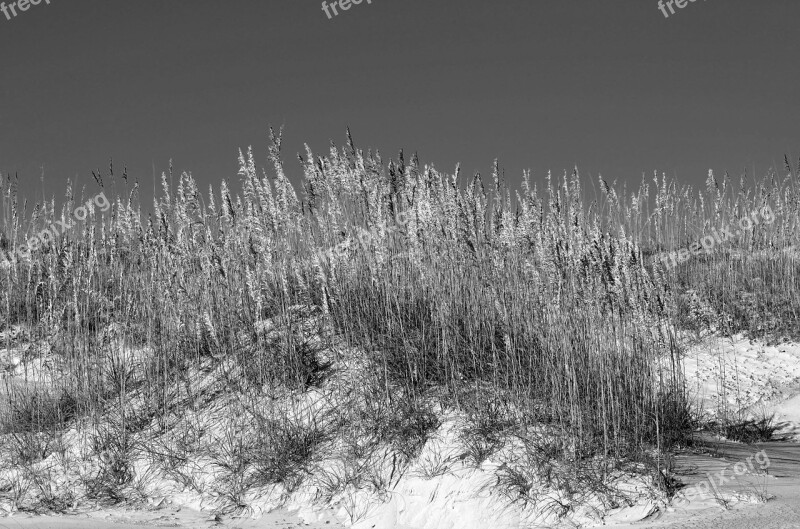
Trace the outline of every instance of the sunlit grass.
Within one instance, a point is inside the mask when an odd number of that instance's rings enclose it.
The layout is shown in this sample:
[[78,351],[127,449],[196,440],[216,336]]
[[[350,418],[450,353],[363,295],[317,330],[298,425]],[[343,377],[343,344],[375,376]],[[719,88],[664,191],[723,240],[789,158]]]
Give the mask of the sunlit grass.
[[[283,171],[279,136],[272,136],[269,176],[258,171],[251,151],[240,156],[241,195],[234,196],[225,183],[203,195],[190,175],[162,177],[163,193],[148,216],[142,213],[134,186],[115,198],[110,212],[91,211],[88,218],[19,262],[7,263],[0,271],[4,294],[0,310],[5,329],[24,329],[30,338],[3,341],[10,352],[32,343],[23,361],[48,360],[48,394],[69,400],[69,421],[83,416],[99,423],[112,408],[119,420],[105,430],[103,443],[127,448],[130,438],[158,424],[163,431],[183,410],[198,409],[223,392],[248,400],[313,390],[347,361],[360,361],[353,407],[339,407],[335,418],[310,427],[253,413],[254,420],[272,425],[287,454],[267,454],[263,446],[230,445],[230,453],[259,462],[263,479],[291,479],[295,488],[327,441],[367,424],[412,458],[438,424],[431,410],[460,412],[471,418],[481,439],[493,439],[493,424],[521,434],[540,427],[558,437],[552,457],[575,464],[590,457],[636,460],[680,444],[692,426],[680,365],[679,330],[714,329],[720,332],[779,336],[799,327],[797,243],[800,199],[789,162],[783,180],[772,174],[760,183],[738,186],[710,175],[705,189],[680,188],[657,178],[624,195],[601,179],[599,196],[591,200],[576,172],[533,188],[527,175],[519,193],[504,186],[497,165],[489,179],[452,176],[401,155],[387,164],[349,143],[323,157],[301,156],[303,194],[299,196]],[[668,270],[653,255],[687,246],[710,231],[769,203],[776,221]],[[2,249],[8,254],[43,227],[69,215],[76,202],[71,190],[60,214],[49,204],[37,205],[30,216],[21,210],[12,184],[4,182]],[[40,417],[31,387],[6,384],[3,399],[25,407],[2,406],[3,431],[36,431],[35,421],[21,424],[20,416]],[[201,373],[218,375],[223,387],[198,384]],[[309,442],[289,443],[279,432],[297,432]],[[59,422],[50,415],[43,432]],[[354,459],[365,448],[354,441]],[[108,186],[113,173],[97,181]]]

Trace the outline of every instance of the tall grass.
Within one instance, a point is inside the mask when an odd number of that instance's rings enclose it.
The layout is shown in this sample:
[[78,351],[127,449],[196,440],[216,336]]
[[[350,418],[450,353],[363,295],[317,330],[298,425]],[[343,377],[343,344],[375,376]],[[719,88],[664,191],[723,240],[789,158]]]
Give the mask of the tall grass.
[[[680,443],[690,423],[676,333],[697,324],[697,304],[706,306],[707,324],[727,332],[778,333],[798,328],[798,267],[795,255],[800,201],[790,163],[784,179],[770,173],[764,181],[734,189],[727,177],[720,183],[710,174],[706,189],[679,188],[663,179],[647,183],[627,194],[600,180],[601,195],[590,202],[577,171],[532,186],[526,174],[521,191],[509,190],[496,163],[489,179],[447,174],[402,154],[385,164],[378,154],[357,149],[348,133],[348,143],[324,156],[300,155],[303,193],[298,195],[283,169],[280,133],[272,133],[268,156],[271,171],[258,171],[252,150],[240,154],[240,194],[234,195],[226,183],[203,194],[190,174],[162,175],[162,193],[147,216],[138,202],[138,182],[129,187],[127,174],[108,214],[96,212],[27,258],[4,264],[0,275],[5,295],[0,311],[8,350],[23,348],[23,339],[12,339],[11,328],[25,329],[23,366],[46,357],[53,367],[44,399],[38,383],[5,385],[4,432],[30,432],[62,427],[65,412],[52,395],[67,395],[68,417],[102,417],[113,408],[121,447],[128,446],[127,437],[158,423],[163,430],[185,410],[199,409],[224,391],[247,398],[318,388],[331,369],[358,357],[359,411],[343,409],[325,424],[343,433],[358,426],[406,447],[410,459],[436,424],[431,409],[463,411],[481,432],[510,425],[517,433],[544,432],[556,439],[555,458],[575,462],[594,456],[623,460]],[[777,221],[670,271],[653,257],[657,252],[685,247],[715,228],[769,202],[775,209]],[[78,201],[71,188],[59,213],[52,202],[35,206],[30,216],[20,207],[13,180],[4,179],[2,250],[8,255],[45,226],[69,218]],[[297,432],[297,424],[284,424],[286,433],[314,440],[286,452],[307,460],[331,433]],[[222,371],[225,386],[198,385],[197,372]],[[112,169],[95,180],[104,192],[119,185]],[[275,425],[274,439],[290,445]],[[275,453],[266,468],[275,469]],[[252,456],[263,458],[263,445]]]

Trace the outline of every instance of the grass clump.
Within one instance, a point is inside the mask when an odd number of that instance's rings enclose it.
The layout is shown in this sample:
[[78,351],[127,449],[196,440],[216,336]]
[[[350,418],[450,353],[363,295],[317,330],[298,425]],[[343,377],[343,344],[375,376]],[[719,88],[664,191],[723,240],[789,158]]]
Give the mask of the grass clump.
[[[552,435],[546,466],[579,481],[592,461],[632,460],[686,443],[695,424],[686,394],[677,335],[680,330],[776,335],[795,329],[800,308],[794,223],[800,217],[792,172],[739,191],[710,174],[706,190],[681,189],[658,178],[625,195],[601,179],[601,194],[591,201],[577,170],[532,186],[526,173],[521,191],[509,189],[496,162],[489,178],[444,173],[403,153],[386,164],[378,154],[357,149],[350,135],[345,146],[319,158],[309,150],[300,159],[303,193],[299,197],[283,166],[280,134],[272,132],[268,155],[270,174],[258,170],[252,150],[240,154],[239,195],[226,182],[204,194],[189,173],[162,175],[162,193],[147,216],[138,200],[138,183],[114,174],[94,175],[100,189],[113,195],[107,212],[90,205],[86,219],[39,246],[28,258],[4,262],[0,273],[5,295],[0,311],[6,330],[19,325],[58,344],[48,354],[58,368],[51,379],[67,389],[57,397],[14,397],[2,411],[3,431],[20,435],[56,430],[84,415],[101,422],[120,413],[124,420],[102,444],[119,466],[107,466],[92,490],[121,500],[130,481],[131,439],[190,483],[195,481],[181,468],[202,443],[195,434],[181,446],[162,447],[157,440],[171,422],[231,395],[244,402],[279,401],[293,395],[316,396],[332,417],[310,422],[271,414],[252,415],[259,436],[247,439],[230,432],[211,456],[225,472],[230,503],[241,504],[252,487],[275,483],[293,491],[307,479],[323,450],[341,450],[351,467],[366,470],[390,446],[393,476],[417,456],[449,412],[468,417],[462,438],[476,467],[501,449],[508,435],[522,436],[536,427]],[[22,211],[9,179],[3,182],[3,248],[10,253],[49,225],[68,216],[79,201],[70,186],[60,211],[53,200]],[[774,208],[775,222],[763,223],[718,251],[668,268],[659,253],[678,249],[768,203]],[[515,497],[534,497],[523,476],[509,466],[506,478]],[[330,490],[366,482],[346,473],[330,481]],[[377,471],[373,484],[377,490],[390,484]],[[37,449],[25,458],[47,457]]]

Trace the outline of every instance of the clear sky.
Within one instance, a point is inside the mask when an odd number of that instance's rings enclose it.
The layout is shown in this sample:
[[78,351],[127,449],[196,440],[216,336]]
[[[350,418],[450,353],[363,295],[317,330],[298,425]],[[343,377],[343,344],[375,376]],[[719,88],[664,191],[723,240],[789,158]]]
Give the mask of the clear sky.
[[41,193],[40,175],[44,166],[46,194],[62,195],[67,177],[92,186],[91,169],[106,169],[110,157],[148,190],[172,157],[177,171],[189,170],[203,184],[237,181],[237,149],[253,145],[261,164],[266,165],[267,127],[285,125],[285,160],[291,179],[298,181],[301,173],[295,157],[305,141],[319,154],[327,152],[330,138],[342,145],[348,125],[359,147],[379,149],[386,160],[402,148],[449,172],[459,160],[465,173],[489,172],[493,158],[499,157],[510,183],[518,182],[523,169],[530,168],[539,182],[551,168],[557,175],[577,164],[583,175],[639,183],[643,173],[664,172],[686,183],[702,184],[709,168],[739,176],[744,169],[762,174],[787,153],[796,160],[800,152],[800,2],[796,0],[697,0],[665,19],[656,0],[370,0],[328,19],[318,0],[48,0],[8,18],[0,12],[0,172],[18,173],[26,193]]

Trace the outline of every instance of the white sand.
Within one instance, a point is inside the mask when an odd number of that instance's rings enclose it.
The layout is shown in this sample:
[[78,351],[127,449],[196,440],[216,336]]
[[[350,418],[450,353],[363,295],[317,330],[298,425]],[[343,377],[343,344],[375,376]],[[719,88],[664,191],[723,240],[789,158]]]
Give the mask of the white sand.
[[[0,520],[0,528],[24,527],[110,529],[159,526],[208,528],[215,527],[354,527],[358,529],[487,529],[537,527],[560,523],[572,526],[706,528],[800,528],[800,445],[774,442],[754,447],[719,440],[722,458],[682,453],[678,459],[679,478],[690,487],[718,474],[732,476],[734,466],[763,448],[770,459],[766,475],[752,470],[720,483],[714,493],[682,501],[689,489],[684,489],[672,505],[664,505],[645,485],[628,476],[618,475],[618,485],[627,486],[635,505],[611,510],[591,501],[561,521],[542,508],[510,504],[491,489],[497,478],[497,471],[517,457],[512,446],[476,470],[460,461],[451,422],[445,422],[437,438],[428,442],[419,461],[451,457],[448,470],[435,478],[422,478],[419,464],[395,481],[389,494],[382,498],[356,491],[327,508],[311,505],[301,493],[279,509],[270,497],[250,497],[252,518],[223,517],[217,520],[208,511],[215,503],[189,493],[169,493],[143,510],[101,509],[71,516],[30,516],[16,512]],[[689,348],[684,367],[694,396],[709,414],[731,413],[736,410],[754,414],[774,412],[785,436],[800,440],[800,344],[770,346],[740,338],[731,341],[712,336]],[[559,499],[557,491],[543,490],[546,498]],[[166,482],[153,484],[153,490],[172,486]],[[774,497],[764,504],[759,501],[766,496]],[[355,525],[348,511],[357,513]],[[206,513],[194,509],[205,506]],[[211,484],[214,476],[205,476]]]
[[[721,457],[682,453],[678,458],[679,478],[688,485],[670,507],[634,527],[762,529],[781,529],[800,528],[800,443],[772,441],[751,446],[719,439],[713,445]],[[740,337],[730,340],[712,336],[689,348],[685,364],[686,374],[695,398],[709,415],[717,416],[742,410],[742,418],[774,413],[776,422],[781,426],[779,433],[784,439],[800,441],[800,344],[790,343],[770,346]],[[762,449],[770,462],[765,474],[747,470],[738,476],[735,469],[744,469],[746,461]],[[709,477],[715,484],[714,491],[706,495],[698,495],[689,501],[681,501],[689,490],[700,483],[710,484]],[[611,527],[632,527],[622,524]],[[771,499],[763,502],[765,496]]]
[[707,413],[718,416],[725,413],[733,417],[739,411],[743,411],[746,417],[774,413],[776,422],[781,425],[780,433],[787,437],[800,441],[800,344],[788,343],[771,346],[739,336],[731,340],[717,337],[710,337],[688,349],[684,366],[690,391]]

